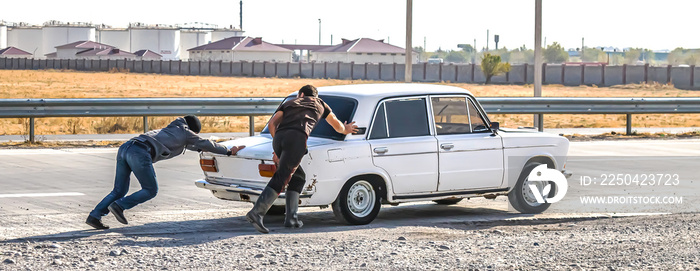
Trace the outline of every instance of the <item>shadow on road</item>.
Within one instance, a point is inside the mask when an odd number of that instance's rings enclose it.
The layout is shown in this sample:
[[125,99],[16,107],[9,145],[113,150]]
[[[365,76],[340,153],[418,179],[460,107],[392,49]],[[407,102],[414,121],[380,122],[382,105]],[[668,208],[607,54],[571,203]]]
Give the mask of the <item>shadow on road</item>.
[[[328,209],[310,212],[302,210],[299,215],[304,223],[304,227],[300,229],[291,229],[283,227],[284,215],[269,215],[265,217],[265,224],[271,230],[271,234],[292,234],[327,233],[380,228],[389,229],[408,226],[449,228],[462,230],[481,229],[497,226],[506,226],[510,224],[506,219],[517,218],[524,218],[532,215],[527,215],[507,212],[504,208],[471,207],[467,204],[448,206],[427,203],[401,206],[384,206],[376,219],[368,225],[345,225],[336,221],[332,211]],[[137,225],[132,225],[111,224],[112,228],[108,230],[79,230],[7,240],[3,242],[19,242],[49,240],[73,240],[87,238],[97,238],[102,239],[119,238],[118,244],[126,246],[164,247],[171,247],[202,244],[217,240],[243,236],[254,236],[260,234],[241,216],[208,219],[154,222]],[[522,223],[513,223],[513,225],[522,225]],[[135,224],[139,221],[131,221]]]

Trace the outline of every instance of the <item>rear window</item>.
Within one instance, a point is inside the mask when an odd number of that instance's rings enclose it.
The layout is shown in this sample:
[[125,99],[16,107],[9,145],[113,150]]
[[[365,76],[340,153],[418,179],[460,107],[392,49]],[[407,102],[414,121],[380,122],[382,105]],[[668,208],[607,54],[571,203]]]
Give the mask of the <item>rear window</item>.
[[[329,106],[340,122],[350,121],[354,115],[357,105],[357,101],[351,98],[334,96],[320,95],[318,96]],[[344,140],[345,135],[336,132],[332,127],[325,119],[321,119],[317,124],[309,136],[315,137],[326,138],[336,140]],[[286,97],[281,104],[291,99],[296,98],[296,95]],[[267,125],[266,125],[261,134],[270,134]]]

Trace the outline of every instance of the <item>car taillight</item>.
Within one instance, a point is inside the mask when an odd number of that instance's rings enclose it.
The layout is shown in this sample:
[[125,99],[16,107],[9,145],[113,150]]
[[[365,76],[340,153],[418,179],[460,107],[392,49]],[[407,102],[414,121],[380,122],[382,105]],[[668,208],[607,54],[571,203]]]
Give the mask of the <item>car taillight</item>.
[[260,177],[261,176],[264,177],[272,177],[276,171],[276,165],[274,164],[266,164],[262,163],[258,165]]
[[200,161],[200,166],[203,171],[208,172],[218,172],[218,170],[215,158],[201,158]]

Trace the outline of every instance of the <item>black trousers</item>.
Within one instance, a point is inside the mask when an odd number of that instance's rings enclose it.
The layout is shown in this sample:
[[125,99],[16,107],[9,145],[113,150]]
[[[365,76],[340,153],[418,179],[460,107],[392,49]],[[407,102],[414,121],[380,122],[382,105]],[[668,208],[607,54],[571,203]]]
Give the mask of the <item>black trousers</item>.
[[301,193],[305,183],[306,175],[300,165],[301,161],[307,150],[306,145],[307,137],[305,133],[300,131],[291,130],[286,130],[278,131],[273,138],[273,149],[279,159],[277,170],[269,182],[267,186],[273,189],[279,194],[288,185],[287,190],[295,191]]

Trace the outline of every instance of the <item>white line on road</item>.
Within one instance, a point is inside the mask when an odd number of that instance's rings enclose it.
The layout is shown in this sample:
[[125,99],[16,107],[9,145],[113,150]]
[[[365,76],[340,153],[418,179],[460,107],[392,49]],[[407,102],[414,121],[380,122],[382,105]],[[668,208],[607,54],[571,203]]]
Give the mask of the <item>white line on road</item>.
[[51,197],[72,196],[84,196],[85,194],[77,192],[63,192],[59,193],[39,193],[17,194],[0,194],[0,198],[11,198],[30,197]]

